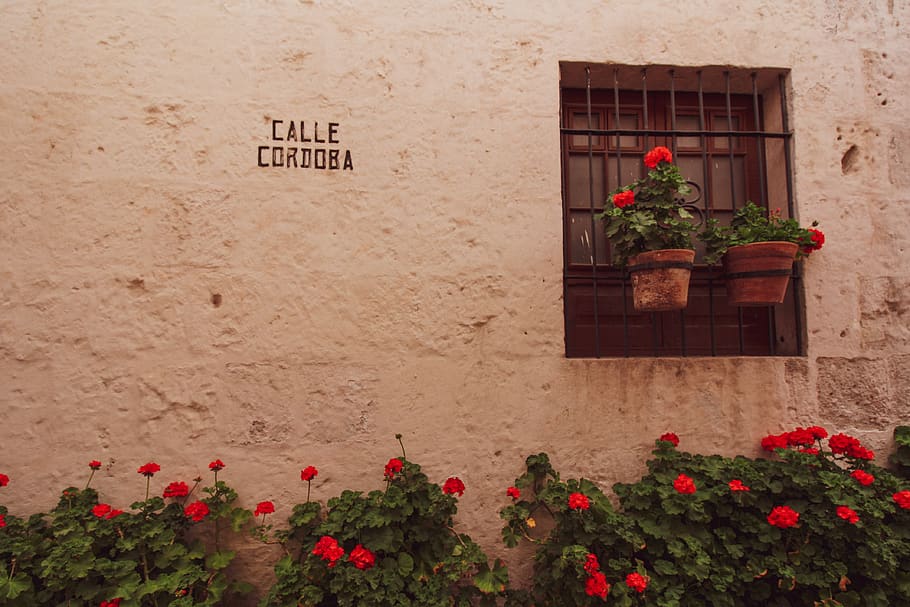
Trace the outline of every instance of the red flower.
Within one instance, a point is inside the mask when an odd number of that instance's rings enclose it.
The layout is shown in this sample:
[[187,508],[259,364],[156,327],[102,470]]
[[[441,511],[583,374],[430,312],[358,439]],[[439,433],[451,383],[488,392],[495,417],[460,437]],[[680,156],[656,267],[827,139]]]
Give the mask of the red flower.
[[260,515],[263,515],[275,512],[275,508],[273,502],[269,501],[264,501],[259,503],[258,503],[254,512],[254,516],[257,517]]
[[311,466],[307,466],[306,468],[301,471],[301,480],[309,482],[318,475],[318,471],[315,467]]
[[375,565],[375,555],[369,550],[365,548],[360,544],[357,544],[354,549],[351,550],[349,557],[349,561],[353,563],[356,568],[363,570],[367,570],[371,568]]
[[672,162],[672,154],[670,150],[663,146],[657,146],[644,155],[644,164],[650,169],[656,168],[660,162]]
[[186,516],[195,522],[200,522],[208,515],[210,511],[208,506],[203,501],[196,501],[185,507],[184,512],[185,516]]
[[92,508],[92,514],[98,518],[103,518],[109,514],[112,510],[111,505],[104,503],[99,503]]
[[767,518],[769,524],[783,529],[796,526],[799,518],[799,513],[798,513],[787,506],[775,506]]
[[9,478],[7,475],[0,473],[0,487],[4,487],[8,485],[9,483]]
[[684,494],[692,494],[696,492],[696,488],[693,479],[682,473],[674,480],[673,485],[674,489],[679,493]]
[[783,435],[786,439],[789,446],[808,446],[813,444],[816,440],[815,436],[811,430],[799,427],[794,430]]
[[521,495],[520,491],[517,487],[511,486],[506,491],[507,496],[515,500],[519,499]]
[[586,581],[585,587],[585,591],[588,596],[597,597],[605,600],[610,589],[610,585],[606,581],[605,575],[601,572],[597,572],[589,577]]
[[825,428],[818,426],[812,426],[806,429],[811,432],[816,439],[820,440],[828,437],[828,433]]
[[442,491],[447,494],[457,494],[460,496],[464,495],[465,485],[458,477],[450,477],[445,482],[443,486]]
[[820,453],[819,449],[812,447],[805,447],[798,450],[801,453],[812,455],[817,455]]
[[394,478],[395,474],[399,473],[403,469],[403,464],[401,460],[397,458],[391,458],[388,462],[385,467],[384,476],[388,479]]
[[312,553],[315,555],[320,556],[322,560],[329,562],[328,568],[333,568],[344,555],[344,549],[339,546],[337,540],[329,536],[323,536],[316,544]]
[[209,466],[210,470],[216,472],[221,470],[225,468],[225,464],[219,459],[215,459],[217,460],[210,462]]
[[568,499],[568,508],[575,510],[588,510],[590,506],[590,500],[585,494],[575,492],[577,493],[571,493]]
[[848,451],[847,455],[854,458],[858,459],[869,460],[873,460],[875,456],[874,452],[864,447],[860,446],[855,446]]
[[874,482],[875,478],[873,475],[862,470],[854,470],[850,476],[856,480],[860,484],[864,486],[869,486]]
[[6,526],[5,515],[1,514],[0,515],[0,528],[2,528]]
[[584,571],[590,575],[594,575],[600,568],[599,562],[596,555],[592,553],[588,553],[586,557],[586,561],[584,565]]
[[764,450],[772,452],[779,448],[785,448],[788,446],[787,433],[777,435],[768,435],[761,440],[761,445]]
[[894,502],[902,509],[910,509],[910,490],[903,490],[899,492],[894,493],[892,497]]
[[101,468],[102,464],[101,462],[96,460],[93,460],[89,462],[88,466],[93,470],[97,470]]
[[160,466],[156,463],[150,462],[138,468],[137,473],[141,474],[147,477],[151,477],[160,470]]
[[743,491],[747,492],[751,489],[747,486],[743,485],[741,480],[737,479],[732,479],[728,484],[731,491],[736,492]]
[[628,587],[633,589],[642,594],[646,588],[649,579],[636,572],[634,572],[627,575],[625,583]]
[[630,205],[634,204],[635,201],[634,196],[634,192],[630,190],[620,192],[614,195],[612,199],[613,204],[618,208],[623,208]]
[[820,230],[813,228],[808,228],[808,230],[811,234],[811,244],[803,248],[806,253],[822,248],[825,241],[825,235]]
[[116,509],[112,509],[108,515],[105,517],[108,519],[112,519],[124,513],[124,511],[122,510]]
[[660,441],[664,441],[672,443],[674,447],[678,446],[680,441],[678,436],[675,433],[669,432],[660,436],[659,439]]
[[186,497],[189,493],[189,487],[185,482],[179,481],[170,483],[164,490],[163,495],[164,498]]
[[121,598],[116,598],[109,601],[103,601],[100,603],[100,607],[120,607]]
[[860,520],[856,512],[850,508],[846,506],[838,506],[836,509],[837,516],[843,519],[852,524],[854,524]]

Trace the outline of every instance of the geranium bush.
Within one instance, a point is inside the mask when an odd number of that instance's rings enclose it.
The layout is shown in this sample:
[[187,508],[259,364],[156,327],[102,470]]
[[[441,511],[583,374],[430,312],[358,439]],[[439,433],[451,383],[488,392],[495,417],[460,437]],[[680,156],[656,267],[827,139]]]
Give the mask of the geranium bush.
[[[767,437],[761,442],[772,458],[701,456],[677,450],[678,436],[669,433],[659,439],[646,476],[636,483],[614,485],[618,508],[589,480],[561,480],[544,453],[527,458],[527,470],[508,491],[513,503],[502,510],[505,544],[512,546],[523,538],[538,544],[533,600],[536,606],[591,605],[601,600],[611,605],[700,606],[861,606],[910,605],[910,493],[898,477],[871,462],[875,455],[856,439],[840,433],[830,437],[823,428],[813,427]],[[534,518],[541,510],[553,515],[554,527],[547,537],[534,537]]]
[[[218,460],[209,465],[216,477],[212,485],[200,488],[201,478],[196,479],[192,487],[183,481],[171,482],[160,497],[150,495],[152,478],[161,470],[157,463],[149,462],[136,471],[145,478],[145,498],[122,510],[99,500],[99,493],[89,486],[95,472],[102,464],[94,459],[89,463],[90,475],[84,489],[70,487],[64,490],[56,506],[49,512],[21,518],[9,514],[5,506],[0,509],[0,605],[22,607],[57,605],[99,605],[106,607],[221,605],[229,586],[238,591],[248,590],[248,585],[230,584],[223,571],[235,555],[219,546],[219,528],[225,520],[238,530],[250,516],[249,511],[233,506],[237,493],[216,476],[225,465]],[[214,527],[214,543],[208,547],[191,533],[199,525]]]
[[453,520],[457,510],[457,498],[467,489],[458,477],[447,478],[442,487],[431,482],[418,465],[403,456],[389,459],[384,468],[384,487],[367,493],[348,490],[328,500],[326,513],[317,502],[309,501],[310,483],[319,472],[311,466],[301,472],[301,479],[308,483],[307,501],[294,507],[288,530],[274,535],[287,552],[275,566],[276,582],[261,603],[262,607],[330,606],[423,607],[461,605],[495,605],[497,597],[505,596],[508,579],[506,568],[498,561],[491,567],[482,550],[470,537],[455,530]]

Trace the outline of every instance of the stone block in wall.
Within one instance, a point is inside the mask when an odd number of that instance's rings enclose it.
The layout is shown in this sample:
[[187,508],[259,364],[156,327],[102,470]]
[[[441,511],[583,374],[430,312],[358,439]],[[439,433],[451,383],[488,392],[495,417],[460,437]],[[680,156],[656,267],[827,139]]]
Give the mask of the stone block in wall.
[[910,344],[910,298],[906,297],[910,290],[910,276],[884,276],[880,277],[860,277],[861,306],[860,325],[863,348],[868,349],[890,349]]
[[888,430],[896,425],[910,423],[910,374],[906,373],[910,365],[910,354],[878,359],[827,357],[818,359],[818,395],[819,407],[823,415],[841,429],[869,429]]

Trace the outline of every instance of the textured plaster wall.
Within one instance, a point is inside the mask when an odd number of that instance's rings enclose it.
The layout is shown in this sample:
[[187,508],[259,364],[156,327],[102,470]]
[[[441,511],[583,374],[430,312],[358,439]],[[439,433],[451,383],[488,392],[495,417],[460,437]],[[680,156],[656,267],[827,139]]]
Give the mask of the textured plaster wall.
[[[273,498],[281,518],[303,496],[298,471],[308,463],[319,467],[318,497],[379,486],[383,462],[398,451],[393,434],[403,432],[409,456],[438,481],[457,474],[469,487],[461,503],[460,522],[492,553],[500,552],[497,511],[526,454],[546,450],[565,474],[591,477],[604,486],[639,475],[656,436],[672,428],[693,451],[754,454],[761,435],[814,422],[857,433],[878,449],[887,448],[894,424],[910,422],[910,269],[903,255],[910,244],[910,164],[905,153],[910,105],[910,4],[891,0],[616,2],[221,1],[77,2],[5,0],[0,9],[0,469],[14,480],[1,497],[17,513],[51,506],[54,490],[81,481],[89,458],[106,462],[96,485],[113,503],[135,499],[144,484],[134,468],[151,459],[162,464],[161,482],[194,477],[216,456],[229,464],[224,477],[240,489],[246,504]],[[808,358],[568,360],[563,357],[562,254],[558,117],[558,63],[563,61],[791,68],[796,196],[801,217],[819,219],[829,242],[806,266]],[[339,148],[351,151],[354,171],[258,168],[256,146],[269,144],[271,119],[338,122]]]

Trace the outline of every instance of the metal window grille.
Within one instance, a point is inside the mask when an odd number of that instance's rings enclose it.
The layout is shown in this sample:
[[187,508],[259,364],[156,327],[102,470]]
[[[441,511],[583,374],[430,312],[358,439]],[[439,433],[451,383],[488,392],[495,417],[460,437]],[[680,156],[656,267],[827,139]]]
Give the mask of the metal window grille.
[[[629,164],[641,165],[639,156],[655,145],[668,145],[677,161],[682,157],[701,167],[701,175],[692,175],[701,194],[695,202],[705,217],[729,218],[748,198],[766,208],[774,201],[794,218],[791,145],[787,108],[787,71],[766,69],[748,71],[714,67],[690,68],[591,65],[562,63],[561,138],[562,142],[565,258],[564,271],[564,304],[566,308],[566,354],[570,357],[639,356],[804,355],[800,263],[793,266],[787,299],[783,304],[758,309],[728,308],[722,270],[702,265],[693,272],[689,309],[678,312],[637,314],[631,307],[631,285],[628,274],[611,266],[601,223],[594,218],[604,205],[606,192],[628,182]],[[587,211],[579,202],[587,198]],[[692,308],[693,293],[699,304]]]

